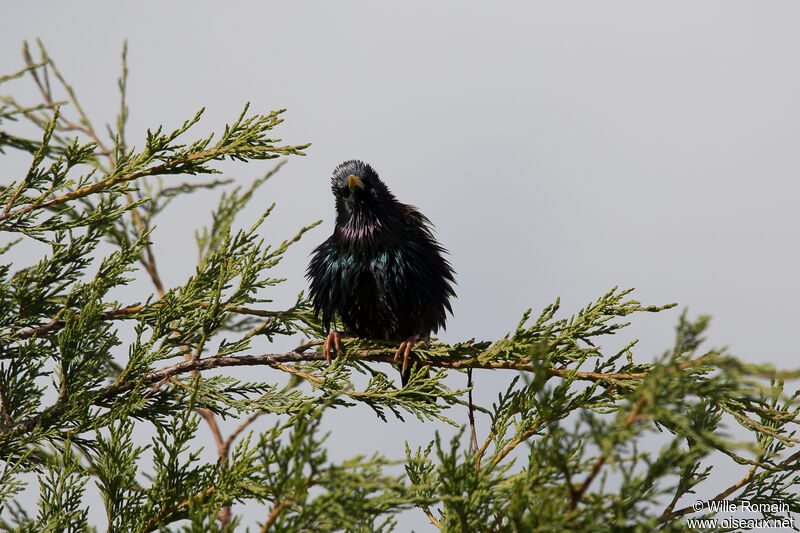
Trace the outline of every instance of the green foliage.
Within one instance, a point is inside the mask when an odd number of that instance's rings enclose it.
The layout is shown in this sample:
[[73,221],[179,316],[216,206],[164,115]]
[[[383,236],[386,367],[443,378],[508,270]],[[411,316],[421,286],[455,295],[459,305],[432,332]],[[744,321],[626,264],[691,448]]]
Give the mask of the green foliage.
[[[798,393],[785,384],[799,375],[744,363],[721,351],[700,348],[709,319],[680,317],[675,345],[654,363],[634,358],[635,341],[610,352],[600,344],[628,326],[627,318],[672,307],[643,306],[616,288],[576,313],[562,318],[558,302],[544,308],[536,319],[529,309],[513,332],[498,340],[416,347],[416,367],[407,386],[399,389],[393,376],[394,346],[364,339],[346,339],[346,353],[327,366],[319,349],[323,332],[303,295],[285,307],[272,307],[271,289],[282,280],[271,272],[312,223],[273,246],[260,237],[274,206],[267,208],[255,223],[240,229],[237,217],[282,163],[246,187],[230,187],[230,180],[176,182],[179,176],[218,173],[215,163],[224,159],[245,162],[301,154],[309,145],[283,145],[271,133],[282,121],[281,111],[250,115],[248,107],[219,135],[189,141],[202,111],[172,131],[156,126],[138,149],[127,143],[126,67],[123,59],[120,113],[105,142],[86,115],[72,89],[40,43],[38,62],[25,46],[26,68],[0,79],[3,86],[31,77],[40,97],[31,104],[0,96],[0,153],[25,153],[31,164],[25,174],[0,187],[0,439],[0,526],[3,530],[230,531],[257,523],[260,531],[406,531],[402,521],[415,512],[443,531],[684,530],[686,515],[714,516],[709,508],[696,513],[690,504],[695,499],[785,503],[791,512],[799,512],[797,432]],[[378,454],[331,461],[320,425],[331,410],[363,405],[386,423],[400,423],[409,415],[435,425],[423,443],[408,442],[406,457],[390,459]],[[154,222],[176,198],[202,190],[223,190],[208,227],[197,231],[198,259],[192,274],[179,286],[166,287],[160,277],[151,241]],[[452,390],[444,378],[470,369],[507,375],[507,384],[491,405],[474,405],[469,388]],[[310,340],[288,353],[256,353],[256,342],[300,334]],[[267,381],[249,382],[230,377],[225,367],[260,366]],[[719,461],[742,470],[737,483],[721,488],[714,476]],[[121,287],[148,282],[154,287],[135,301],[118,301]],[[100,494],[107,522],[95,524],[87,502],[92,492]],[[25,118],[42,131],[38,139],[5,130]],[[215,423],[221,417],[239,419],[239,429],[225,436]],[[255,432],[250,423],[267,413],[273,424]],[[255,520],[236,512],[245,504],[262,509]],[[481,423],[476,426],[459,421],[465,405]],[[217,461],[207,462],[200,451],[216,446]],[[211,429],[215,441],[203,441],[202,424]],[[786,518],[786,513],[765,510],[765,518]],[[13,254],[21,242],[34,252]],[[38,260],[26,266],[22,260],[38,253]]]

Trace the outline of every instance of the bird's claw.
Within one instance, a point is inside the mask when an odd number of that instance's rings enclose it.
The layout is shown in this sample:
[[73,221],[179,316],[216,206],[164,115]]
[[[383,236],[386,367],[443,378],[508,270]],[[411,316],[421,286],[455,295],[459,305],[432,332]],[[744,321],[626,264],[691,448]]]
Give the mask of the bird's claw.
[[344,352],[341,345],[341,334],[337,331],[330,332],[325,341],[323,348],[323,352],[328,363],[330,365],[332,361],[331,350],[331,344],[333,344],[334,350],[338,356]]
[[395,361],[399,360],[402,353],[403,360],[401,372],[405,376],[408,369],[410,354],[412,349],[417,343],[418,337],[415,335],[408,338],[401,343],[395,355]]

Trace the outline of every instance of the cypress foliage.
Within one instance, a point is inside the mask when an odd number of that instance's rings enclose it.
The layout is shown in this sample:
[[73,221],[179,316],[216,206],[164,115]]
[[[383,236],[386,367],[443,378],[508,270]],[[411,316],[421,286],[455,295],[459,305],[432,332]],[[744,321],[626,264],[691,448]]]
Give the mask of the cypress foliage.
[[[690,530],[686,518],[718,516],[709,504],[696,510],[694,500],[781,504],[749,518],[785,519],[798,511],[797,391],[785,385],[800,374],[746,363],[721,350],[701,347],[709,319],[680,317],[675,344],[652,364],[634,356],[635,341],[612,353],[600,346],[637,316],[674,306],[645,306],[630,298],[630,291],[614,289],[564,319],[557,301],[535,316],[529,309],[511,333],[495,341],[434,342],[415,351],[418,361],[406,388],[390,378],[395,346],[362,339],[346,339],[346,354],[328,367],[320,350],[322,329],[302,294],[289,306],[273,308],[269,289],[282,281],[271,272],[287,251],[314,223],[274,245],[259,237],[273,207],[249,227],[240,228],[235,217],[282,164],[244,189],[227,180],[197,178],[218,173],[214,164],[225,159],[244,162],[300,155],[309,145],[284,145],[272,135],[283,113],[252,114],[248,107],[216,137],[192,138],[202,110],[176,130],[152,129],[139,149],[126,144],[126,55],[120,80],[121,108],[115,125],[101,135],[83,110],[75,93],[40,42],[36,54],[24,46],[25,68],[0,80],[3,89],[28,77],[37,94],[24,102],[0,95],[0,153],[23,152],[31,161],[25,176],[5,176],[0,191],[0,526],[3,530],[230,531],[246,524],[261,531],[405,531],[402,512],[425,513],[433,531]],[[360,455],[340,462],[329,460],[320,423],[331,409],[367,405],[378,419],[398,424],[408,415],[461,430],[449,440],[432,431],[429,442],[408,444],[405,458]],[[150,241],[153,223],[175,198],[202,189],[223,190],[209,226],[197,232],[199,258],[193,274],[179,287],[164,286]],[[455,391],[442,381],[452,373],[466,373],[471,384],[489,370],[507,375],[508,385],[490,406],[474,404],[469,386]],[[252,345],[261,335],[271,340],[300,333],[309,341],[286,353],[257,353]],[[145,277],[154,289],[137,301],[117,301],[116,289]],[[87,490],[100,492],[108,524],[90,524]],[[214,433],[218,460],[209,464],[200,458],[202,423]],[[224,372],[230,366],[262,366],[265,381],[241,381]],[[739,481],[722,487],[715,476],[722,464],[741,469]],[[40,260],[26,265],[14,251],[30,240]],[[239,428],[226,436],[217,425],[219,416],[240,418]],[[244,501],[256,504],[262,514],[246,520],[236,511]],[[35,139],[17,132],[25,119],[42,131]],[[257,432],[251,422],[267,413],[273,425]],[[488,434],[476,434],[474,416],[490,421]],[[155,431],[149,442],[137,438],[138,427]],[[268,377],[289,375],[288,387]]]

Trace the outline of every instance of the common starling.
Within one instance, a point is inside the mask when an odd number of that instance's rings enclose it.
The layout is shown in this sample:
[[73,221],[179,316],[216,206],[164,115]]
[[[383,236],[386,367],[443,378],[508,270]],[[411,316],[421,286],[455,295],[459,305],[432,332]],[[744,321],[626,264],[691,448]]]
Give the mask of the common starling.
[[336,222],[333,234],[314,250],[307,272],[315,314],[322,313],[322,324],[328,335],[324,347],[325,358],[330,362],[332,349],[341,354],[340,332],[331,330],[331,323],[338,318],[345,333],[361,338],[401,342],[394,359],[403,358],[401,373],[403,386],[407,383],[410,373],[408,366],[411,349],[417,342],[444,327],[447,313],[452,311],[449,299],[454,296],[454,272],[442,253],[447,253],[435,240],[429,220],[414,207],[399,202],[371,166],[357,159],[341,163],[333,172],[332,189],[335,198]]

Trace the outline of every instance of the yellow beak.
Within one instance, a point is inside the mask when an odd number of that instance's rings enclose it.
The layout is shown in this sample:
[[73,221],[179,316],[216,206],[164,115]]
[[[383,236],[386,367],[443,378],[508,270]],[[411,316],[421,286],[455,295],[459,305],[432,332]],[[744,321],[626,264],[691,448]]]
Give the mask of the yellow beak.
[[356,187],[363,189],[364,185],[361,179],[351,173],[348,180],[348,187],[352,194]]

